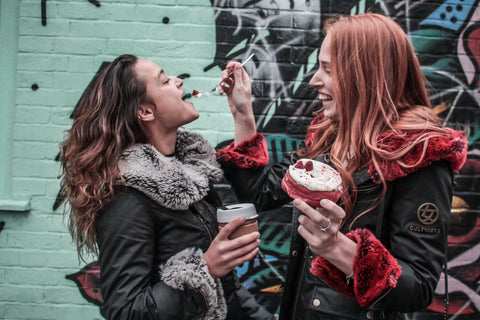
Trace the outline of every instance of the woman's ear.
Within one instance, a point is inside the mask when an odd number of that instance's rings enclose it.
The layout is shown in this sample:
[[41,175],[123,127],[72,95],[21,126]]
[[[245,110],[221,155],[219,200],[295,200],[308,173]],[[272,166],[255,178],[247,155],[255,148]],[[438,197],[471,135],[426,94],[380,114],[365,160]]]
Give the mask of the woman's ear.
[[137,113],[138,117],[139,120],[147,122],[152,121],[155,119],[155,115],[154,111],[153,106],[149,105],[141,105]]

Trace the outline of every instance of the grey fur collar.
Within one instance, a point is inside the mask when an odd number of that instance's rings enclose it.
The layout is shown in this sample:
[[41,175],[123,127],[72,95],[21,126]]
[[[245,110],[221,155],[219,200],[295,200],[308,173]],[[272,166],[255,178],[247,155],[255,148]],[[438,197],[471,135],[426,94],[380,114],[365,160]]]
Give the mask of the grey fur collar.
[[176,148],[176,157],[166,157],[149,144],[136,144],[124,152],[119,159],[119,169],[127,186],[135,188],[147,195],[157,203],[172,210],[186,210],[192,204],[204,198],[209,190],[209,182],[217,182],[221,179],[223,172],[216,160],[214,149],[207,140],[197,133],[184,129],[179,129],[177,133]]

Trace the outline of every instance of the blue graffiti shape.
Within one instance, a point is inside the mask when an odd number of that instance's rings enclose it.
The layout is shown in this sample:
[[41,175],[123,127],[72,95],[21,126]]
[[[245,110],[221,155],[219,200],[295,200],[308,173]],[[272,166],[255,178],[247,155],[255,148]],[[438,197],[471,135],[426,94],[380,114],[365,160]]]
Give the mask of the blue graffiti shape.
[[421,26],[433,26],[437,27],[441,29],[446,29],[454,31],[458,31],[470,17],[475,9],[476,8],[475,3],[478,0],[462,0],[460,1],[446,1],[441,5],[429,16],[421,22]]

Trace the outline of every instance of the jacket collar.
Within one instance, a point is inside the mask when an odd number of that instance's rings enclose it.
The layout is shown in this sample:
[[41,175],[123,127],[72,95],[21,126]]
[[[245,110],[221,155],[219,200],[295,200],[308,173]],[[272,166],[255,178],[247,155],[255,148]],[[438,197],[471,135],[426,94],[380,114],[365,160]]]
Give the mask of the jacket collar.
[[[417,144],[413,149],[400,160],[389,160],[381,159],[377,167],[372,163],[369,164],[368,173],[376,183],[380,183],[378,171],[382,172],[386,181],[391,181],[408,175],[437,161],[444,160],[448,162],[453,170],[459,170],[466,161],[468,145],[468,141],[463,132],[451,129],[447,129],[447,135],[438,135],[431,138],[424,144],[422,143]],[[379,144],[382,149],[388,151],[398,150],[410,144],[425,132],[421,130],[386,132],[379,136]]]
[[[353,176],[354,180],[357,185],[371,178],[375,183],[380,183],[378,170],[382,172],[386,181],[392,181],[405,176],[427,166],[437,161],[444,160],[448,162],[453,170],[458,170],[462,167],[466,160],[468,148],[468,140],[463,132],[451,129],[447,129],[447,135],[444,136],[440,134],[429,139],[426,144],[417,144],[410,153],[406,154],[402,159],[396,161],[381,159],[377,169],[371,161],[368,167],[357,170]],[[408,145],[417,139],[421,135],[425,133],[421,130],[412,130],[410,131],[388,131],[381,134],[379,138],[379,144],[382,149],[388,151],[398,150]],[[317,160],[333,165],[330,160],[328,155],[320,155]],[[307,137],[307,145],[311,143],[312,135]]]
[[141,191],[161,206],[174,210],[186,210],[192,204],[204,198],[207,194],[210,182],[218,182],[224,174],[216,160],[214,149],[205,138],[198,134],[185,129],[179,129],[177,133],[176,148],[176,153],[175,157],[164,156],[150,144],[135,144],[120,156],[118,165],[123,178],[123,182],[119,179],[118,184],[123,184]]

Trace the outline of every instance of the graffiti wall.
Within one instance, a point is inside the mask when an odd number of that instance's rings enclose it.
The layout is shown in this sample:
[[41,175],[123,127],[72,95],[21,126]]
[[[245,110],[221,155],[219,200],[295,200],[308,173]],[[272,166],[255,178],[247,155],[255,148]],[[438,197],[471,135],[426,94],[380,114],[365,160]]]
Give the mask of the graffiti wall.
[[[452,319],[477,319],[480,314],[480,270],[479,185],[475,177],[480,174],[479,134],[480,96],[479,88],[480,44],[480,1],[280,1],[269,1],[211,1],[215,11],[217,39],[216,64],[223,66],[226,62],[221,58],[238,59],[253,52],[259,58],[255,66],[248,72],[252,75],[255,96],[254,103],[258,130],[266,134],[271,150],[271,157],[274,162],[284,150],[294,149],[314,111],[320,107],[314,99],[316,92],[308,86],[308,81],[318,66],[314,62],[322,40],[321,25],[326,18],[335,14],[354,14],[369,11],[380,12],[392,18],[400,24],[408,34],[418,54],[426,77],[431,86],[430,95],[436,112],[444,118],[447,125],[469,131],[469,153],[467,164],[457,176],[449,236],[449,250],[447,284],[443,275],[436,291],[436,296],[430,307],[424,312],[412,314],[410,319],[433,319],[445,312],[444,301],[446,287],[449,293],[449,314]],[[286,239],[289,235],[288,207],[283,221],[279,221],[278,212],[267,214],[262,227],[262,234],[265,238],[262,255],[248,265],[239,269],[245,284],[259,296],[260,301],[274,312],[278,304],[279,288],[283,280],[285,262],[288,246]],[[308,12],[307,19],[299,19],[299,12]]]
[[[245,65],[253,85],[253,103],[257,127],[267,138],[272,163],[278,160],[285,151],[296,149],[303,137],[307,126],[312,119],[312,113],[320,108],[316,90],[309,87],[308,82],[317,68],[318,51],[323,39],[322,25],[326,18],[336,14],[352,15],[369,11],[383,13],[398,22],[408,34],[418,55],[429,86],[429,94],[435,110],[449,126],[466,130],[469,135],[469,150],[467,164],[457,173],[449,233],[448,272],[442,275],[433,303],[424,311],[409,315],[409,319],[438,319],[445,311],[445,291],[449,293],[448,319],[478,319],[480,315],[480,185],[480,30],[480,0],[411,1],[371,0],[348,1],[344,0],[211,0],[212,19],[215,27],[214,53],[201,68],[206,73],[224,68],[228,60],[241,60],[254,53],[253,63]],[[291,206],[286,206],[280,210],[262,213],[260,228],[262,236],[261,251],[255,259],[237,268],[242,283],[255,294],[259,302],[272,312],[278,312],[287,263],[291,228]],[[99,268],[93,260],[77,272],[66,274],[66,278],[74,282],[86,300],[100,306],[102,301],[98,286]],[[37,8],[40,12],[39,27],[47,27],[50,14],[46,0],[41,0]],[[226,202],[235,200],[227,186],[221,185]],[[89,1],[90,5],[98,10],[106,10],[101,1]],[[158,18],[158,23],[168,24],[170,18],[166,15]],[[60,194],[53,206],[57,209],[62,199]],[[179,77],[187,79],[191,74],[182,72]],[[218,141],[218,148],[230,141]],[[97,69],[109,61],[100,61]],[[0,232],[5,225],[1,222]]]

